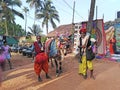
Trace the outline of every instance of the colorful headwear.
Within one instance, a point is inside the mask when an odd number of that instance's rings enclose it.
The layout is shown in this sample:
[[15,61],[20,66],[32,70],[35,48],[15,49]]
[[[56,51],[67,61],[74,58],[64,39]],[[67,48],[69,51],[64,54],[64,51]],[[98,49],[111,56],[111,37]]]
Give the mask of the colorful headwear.
[[80,29],[79,33],[86,33],[86,29],[85,28],[81,28],[83,29]]

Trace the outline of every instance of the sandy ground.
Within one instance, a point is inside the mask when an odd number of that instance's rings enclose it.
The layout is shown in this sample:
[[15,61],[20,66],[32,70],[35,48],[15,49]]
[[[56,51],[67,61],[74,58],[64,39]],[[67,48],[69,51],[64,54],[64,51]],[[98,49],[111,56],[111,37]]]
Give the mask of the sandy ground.
[[88,73],[88,77],[85,81],[82,76],[78,75],[78,63],[77,59],[74,58],[72,54],[68,54],[62,62],[63,64],[63,73],[58,77],[55,76],[55,66],[53,69],[49,63],[49,74],[51,77],[51,79],[46,79],[45,77],[45,73],[43,72],[42,71],[41,76],[43,80],[42,82],[38,82],[37,80],[37,76],[35,74],[33,69],[33,65],[32,58],[28,58],[28,57],[17,54],[13,54],[15,55],[12,55],[12,59],[13,69],[11,70],[10,71],[7,63],[6,66],[6,71],[3,72],[3,80],[2,85],[0,88],[0,90],[120,90],[120,84],[119,86],[120,80],[120,63],[106,60],[95,60],[93,61],[94,65],[94,75],[96,79],[94,80],[90,78],[89,77],[89,71]]

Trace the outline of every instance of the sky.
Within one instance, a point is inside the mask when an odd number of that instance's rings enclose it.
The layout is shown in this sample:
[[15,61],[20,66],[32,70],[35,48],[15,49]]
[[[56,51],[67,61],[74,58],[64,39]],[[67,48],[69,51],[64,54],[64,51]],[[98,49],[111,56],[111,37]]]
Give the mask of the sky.
[[[58,26],[67,24],[71,24],[72,23],[73,13],[73,7],[74,1],[75,1],[75,6],[74,19],[74,23],[83,22],[81,21],[86,21],[88,20],[88,16],[90,9],[91,0],[58,0],[52,0],[53,4],[56,8],[57,12],[58,10],[60,21],[59,23],[55,21],[57,25]],[[97,12],[97,19],[103,19],[103,14],[104,16],[104,22],[111,21],[113,21],[117,16],[117,11],[120,11],[120,5],[119,7],[120,1],[120,0],[96,0]],[[27,27],[27,31],[31,31],[28,28],[28,27],[32,27],[32,26],[34,22],[34,8],[29,8],[29,6],[30,5],[25,3],[26,0],[21,0],[23,5],[22,6],[28,7],[29,9],[27,21]],[[21,25],[24,30],[25,27],[25,20],[22,19],[16,16],[16,23]],[[41,22],[43,21],[38,20],[37,19],[36,24],[40,25],[41,29],[42,27],[43,33],[44,34],[46,34],[46,28],[41,26]],[[23,9],[22,11],[23,7],[19,8],[16,8],[18,11],[24,14]],[[53,30],[54,30],[50,24],[49,25],[49,32]],[[94,19],[96,19],[96,9],[95,7]]]

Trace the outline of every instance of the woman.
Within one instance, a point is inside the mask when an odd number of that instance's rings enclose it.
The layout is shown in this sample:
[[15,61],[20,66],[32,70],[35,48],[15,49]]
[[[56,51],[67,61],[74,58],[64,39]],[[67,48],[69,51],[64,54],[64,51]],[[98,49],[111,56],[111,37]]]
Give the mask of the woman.
[[110,41],[109,48],[110,54],[115,54],[116,50],[116,42],[115,35]]
[[4,54],[6,58],[6,59],[8,62],[10,69],[12,69],[11,58],[10,49],[9,44],[8,46],[6,42],[5,41],[3,46],[4,50]]

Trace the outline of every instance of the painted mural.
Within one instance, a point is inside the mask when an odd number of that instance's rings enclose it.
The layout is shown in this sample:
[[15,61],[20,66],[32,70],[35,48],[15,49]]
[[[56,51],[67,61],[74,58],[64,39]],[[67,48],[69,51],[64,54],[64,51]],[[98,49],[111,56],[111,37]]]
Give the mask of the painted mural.
[[[104,24],[102,19],[98,20],[93,21],[93,28],[91,32],[91,37],[95,38],[97,41],[97,53],[101,55],[105,55],[106,53],[106,36],[104,30]],[[75,54],[78,53],[78,48],[77,44],[78,46],[79,36],[79,32],[80,28],[86,28],[87,24],[87,22],[83,22],[79,25],[78,24],[74,27],[78,27],[79,26],[79,28],[75,28],[75,32],[76,31],[74,34],[75,37],[74,40],[75,38],[74,42],[75,40],[74,45],[74,50]]]

